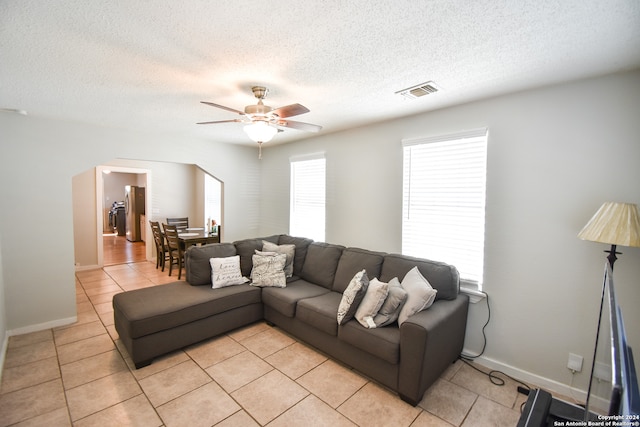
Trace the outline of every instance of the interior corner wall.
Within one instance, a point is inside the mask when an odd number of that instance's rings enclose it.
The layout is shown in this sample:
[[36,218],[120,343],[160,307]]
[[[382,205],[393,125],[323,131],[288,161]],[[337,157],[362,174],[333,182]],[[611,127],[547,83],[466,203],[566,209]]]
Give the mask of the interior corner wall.
[[3,202],[0,225],[0,250],[2,254],[2,284],[5,292],[4,309],[6,322],[0,333],[20,333],[68,323],[76,317],[74,266],[74,244],[72,183],[73,177],[106,162],[119,158],[195,164],[224,180],[226,219],[225,238],[231,240],[254,236],[257,232],[259,202],[257,198],[247,199],[245,195],[260,191],[242,174],[252,177],[258,176],[259,165],[253,147],[245,147],[186,137],[178,134],[139,132],[45,118],[3,114],[0,118],[1,137],[0,178],[0,198]]
[[[586,389],[595,336],[606,245],[582,241],[575,236],[605,200],[640,204],[640,119],[640,70],[497,97],[356,129],[319,136],[265,150],[262,162],[262,236],[288,228],[289,210],[289,157],[325,151],[327,176],[326,241],[388,252],[401,252],[402,172],[402,139],[441,135],[483,127],[489,129],[485,245],[484,289],[490,296],[491,321],[487,329],[488,344],[481,362],[543,386]],[[616,264],[615,277],[631,346],[640,349],[640,248],[618,248],[623,253]],[[470,352],[480,352],[483,343],[481,329],[487,318],[486,304],[482,302],[471,305],[465,347]],[[573,379],[566,366],[569,352],[584,356],[584,370]]]

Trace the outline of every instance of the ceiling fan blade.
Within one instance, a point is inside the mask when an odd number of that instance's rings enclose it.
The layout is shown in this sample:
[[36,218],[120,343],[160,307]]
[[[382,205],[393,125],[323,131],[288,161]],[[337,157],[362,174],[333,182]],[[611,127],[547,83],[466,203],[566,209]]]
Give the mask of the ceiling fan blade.
[[322,126],[302,122],[286,120],[279,120],[276,122],[278,126],[281,126],[295,129],[310,132],[317,132],[321,130]]
[[217,104],[211,102],[201,101],[201,103],[215,107],[226,110],[232,112],[242,115],[245,115],[245,113],[241,111],[228,107]]
[[294,116],[306,113],[310,111],[309,109],[300,104],[293,104],[284,106],[271,111],[271,113],[276,115],[281,118],[291,117]]
[[230,120],[212,121],[204,122],[200,122],[195,124],[215,124],[220,123],[239,122],[243,122],[243,120],[241,119],[234,119]]

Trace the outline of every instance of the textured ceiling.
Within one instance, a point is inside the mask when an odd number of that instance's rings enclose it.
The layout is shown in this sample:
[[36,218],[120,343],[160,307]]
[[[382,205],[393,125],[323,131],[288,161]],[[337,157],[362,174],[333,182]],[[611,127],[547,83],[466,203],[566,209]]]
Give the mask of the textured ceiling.
[[[75,0],[0,0],[0,108],[22,109],[32,116],[58,118],[125,128],[171,132],[223,142],[253,144],[237,123],[196,126],[196,122],[237,118],[233,113],[198,103],[204,100],[239,109],[256,101],[249,88],[261,84],[271,89],[265,103],[277,107],[298,102],[312,111],[293,119],[322,125],[324,133],[534,87],[640,67],[640,0],[415,0],[299,1],[121,0],[99,1]],[[441,86],[441,92],[408,101],[393,92],[430,80]],[[272,144],[308,137],[307,133],[289,129],[277,135]]]

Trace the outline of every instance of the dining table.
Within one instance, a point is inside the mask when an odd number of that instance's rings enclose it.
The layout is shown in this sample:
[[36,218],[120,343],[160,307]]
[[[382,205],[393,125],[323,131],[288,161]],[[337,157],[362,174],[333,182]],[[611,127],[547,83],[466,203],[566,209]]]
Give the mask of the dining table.
[[213,243],[220,243],[220,229],[218,226],[218,231],[214,234],[207,231],[203,228],[188,228],[178,231],[178,238],[181,245],[185,251],[189,247],[195,245],[201,245]]

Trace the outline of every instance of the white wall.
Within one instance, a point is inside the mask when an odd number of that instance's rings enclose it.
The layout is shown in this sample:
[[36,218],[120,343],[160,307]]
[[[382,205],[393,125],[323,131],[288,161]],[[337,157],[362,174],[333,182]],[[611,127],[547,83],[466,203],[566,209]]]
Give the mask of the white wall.
[[[571,382],[571,375],[566,367],[569,351],[585,356],[584,370],[573,381],[578,388],[586,389],[596,326],[596,319],[606,245],[581,241],[575,236],[604,201],[640,202],[640,71],[566,84],[482,101],[339,133],[328,134],[266,150],[262,162],[262,236],[288,228],[289,156],[325,151],[327,160],[327,242],[392,252],[401,252],[402,139],[445,134],[482,127],[489,128],[484,290],[490,295],[492,320],[487,330],[488,345],[482,362],[559,390]],[[640,248],[620,248],[623,254],[614,268],[631,346],[640,349]],[[488,315],[483,301],[471,307],[465,348],[470,352],[479,352],[482,344],[481,329]]]
[[225,204],[227,222],[225,230],[226,239],[233,240],[256,235],[258,231],[258,198],[246,196],[259,194],[259,181],[248,178],[257,176],[259,164],[252,148],[186,138],[180,135],[143,133],[29,116],[5,115],[0,116],[1,139],[0,176],[0,198],[2,205],[0,212],[0,249],[2,253],[2,282],[5,294],[5,303],[1,308],[0,316],[7,316],[2,332],[18,333],[73,321],[76,311],[75,305],[72,182],[73,177],[101,164],[118,158],[139,159],[191,164],[196,164],[225,182],[225,193],[229,199]]

